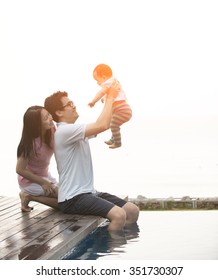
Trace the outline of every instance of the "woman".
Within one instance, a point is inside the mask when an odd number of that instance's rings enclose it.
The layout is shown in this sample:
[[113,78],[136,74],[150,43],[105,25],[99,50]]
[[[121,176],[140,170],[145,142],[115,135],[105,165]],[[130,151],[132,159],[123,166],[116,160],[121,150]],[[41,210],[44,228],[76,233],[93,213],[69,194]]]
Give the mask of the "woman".
[[31,106],[26,111],[23,118],[23,129],[21,139],[17,149],[17,160],[16,171],[18,175],[18,182],[21,190],[20,194],[21,204],[21,210],[25,212],[30,212],[33,208],[28,205],[30,201],[34,201],[39,202],[54,208],[58,208],[57,197],[57,181],[49,174],[49,168],[50,160],[53,154],[53,139],[55,128],[52,117],[44,107],[40,106]]

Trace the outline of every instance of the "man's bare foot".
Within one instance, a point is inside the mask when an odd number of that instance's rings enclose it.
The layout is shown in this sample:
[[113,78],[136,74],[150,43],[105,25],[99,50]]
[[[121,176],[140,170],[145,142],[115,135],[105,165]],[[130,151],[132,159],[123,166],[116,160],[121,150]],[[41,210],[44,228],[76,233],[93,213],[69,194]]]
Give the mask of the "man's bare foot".
[[122,144],[117,144],[113,143],[113,144],[109,146],[109,148],[114,149],[122,146],[120,145]]
[[19,194],[21,201],[21,208],[22,212],[29,212],[34,209],[33,208],[33,207],[28,206],[29,201],[30,202],[29,196],[30,195],[24,192],[20,192]]
[[110,140],[103,142],[106,143],[108,145],[112,145],[114,143]]

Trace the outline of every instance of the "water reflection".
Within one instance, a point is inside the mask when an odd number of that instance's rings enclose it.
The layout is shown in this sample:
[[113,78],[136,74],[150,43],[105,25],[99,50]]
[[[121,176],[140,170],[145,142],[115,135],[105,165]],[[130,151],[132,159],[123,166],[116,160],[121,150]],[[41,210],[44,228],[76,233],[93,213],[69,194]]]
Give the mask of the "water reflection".
[[100,259],[105,260],[153,260],[218,260],[218,210],[188,210],[186,211],[141,211],[137,223],[128,228],[121,234],[111,236],[108,232],[106,227],[100,228],[94,232],[81,242],[81,245],[73,249],[69,254],[67,259],[90,260]]
[[69,254],[63,259],[68,260],[95,260],[102,257],[106,255],[119,255],[125,252],[125,244],[132,242],[137,242],[139,235],[139,228],[137,223],[135,223],[125,227],[123,231],[118,232],[114,233],[109,233],[107,229],[108,224],[104,224],[95,231],[87,236],[77,247],[73,248]]

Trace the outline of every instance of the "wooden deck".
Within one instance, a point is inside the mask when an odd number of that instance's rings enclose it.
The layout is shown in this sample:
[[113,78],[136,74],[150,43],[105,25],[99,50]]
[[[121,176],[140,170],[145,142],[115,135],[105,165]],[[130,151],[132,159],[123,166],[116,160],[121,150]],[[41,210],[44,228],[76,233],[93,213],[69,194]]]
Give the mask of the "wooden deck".
[[20,198],[10,198],[0,196],[0,260],[56,260],[60,259],[85,237],[99,225],[105,219],[94,216],[87,216],[64,214],[58,211],[41,204],[32,202],[29,204],[34,207],[33,211],[26,213],[21,212],[20,207]]

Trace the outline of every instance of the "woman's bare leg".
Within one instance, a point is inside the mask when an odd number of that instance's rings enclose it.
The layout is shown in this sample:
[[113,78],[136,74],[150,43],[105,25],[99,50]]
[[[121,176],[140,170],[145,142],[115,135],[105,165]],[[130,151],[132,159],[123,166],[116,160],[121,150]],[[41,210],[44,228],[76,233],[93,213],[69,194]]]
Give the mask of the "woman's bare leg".
[[40,196],[34,196],[30,195],[31,197],[31,201],[39,202],[40,203],[53,208],[57,209],[59,208],[58,206],[58,202],[57,198],[52,197]]
[[38,196],[34,196],[26,192],[20,192],[21,206],[21,210],[24,212],[29,212],[34,209],[32,208],[34,207],[29,207],[28,205],[30,201],[33,201],[38,202],[50,207],[57,209],[59,208],[58,205],[58,201],[56,197]]
[[34,209],[32,208],[34,207],[29,207],[28,205],[30,201],[29,197],[30,195],[24,192],[20,192],[19,194],[21,201],[21,210],[24,212],[29,212]]

